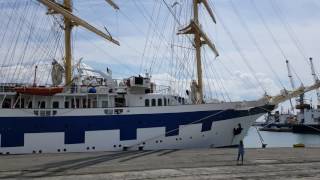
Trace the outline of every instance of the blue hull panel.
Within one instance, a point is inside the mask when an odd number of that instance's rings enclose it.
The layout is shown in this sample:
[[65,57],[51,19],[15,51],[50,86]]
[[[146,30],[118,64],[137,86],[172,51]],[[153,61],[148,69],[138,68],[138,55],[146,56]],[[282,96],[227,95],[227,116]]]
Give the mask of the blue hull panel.
[[166,131],[166,136],[174,136],[179,134],[179,125],[196,124],[202,124],[202,132],[210,131],[214,121],[218,121],[241,117],[257,114],[264,113],[268,110],[272,110],[275,106],[264,106],[251,109],[250,111],[245,110],[241,111],[232,110],[220,111],[207,111],[195,112],[173,113],[151,114],[127,115],[116,115],[94,116],[63,116],[41,117],[1,117],[0,120],[1,147],[13,147],[24,146],[24,133],[42,133],[65,132],[65,144],[75,144],[84,143],[85,139],[85,131],[110,130],[120,130],[120,140],[135,140],[137,137],[137,129],[140,128],[165,127]]

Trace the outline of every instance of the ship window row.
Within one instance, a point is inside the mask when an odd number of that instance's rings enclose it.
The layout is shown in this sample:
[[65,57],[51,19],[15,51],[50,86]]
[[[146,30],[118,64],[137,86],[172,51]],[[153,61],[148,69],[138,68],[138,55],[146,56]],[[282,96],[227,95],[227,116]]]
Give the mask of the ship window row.
[[161,99],[163,98],[160,98],[156,99],[151,99],[151,105],[150,103],[150,99],[145,99],[145,107],[150,107],[150,105],[154,107],[155,106],[165,106],[169,105],[170,101],[169,99],[165,98]]
[[[41,109],[50,108],[50,105],[45,101],[31,101],[33,100],[23,98],[19,99],[8,98],[2,99],[0,97],[0,108],[4,109],[17,108],[24,108],[33,109],[31,108]],[[89,99],[88,100],[84,99],[80,100],[81,99],[76,99],[72,100],[67,100],[60,104],[60,101],[53,101],[51,106],[53,109],[66,108],[97,108],[98,106],[98,101]],[[101,103],[101,108],[108,108],[110,103],[106,100],[102,100]]]

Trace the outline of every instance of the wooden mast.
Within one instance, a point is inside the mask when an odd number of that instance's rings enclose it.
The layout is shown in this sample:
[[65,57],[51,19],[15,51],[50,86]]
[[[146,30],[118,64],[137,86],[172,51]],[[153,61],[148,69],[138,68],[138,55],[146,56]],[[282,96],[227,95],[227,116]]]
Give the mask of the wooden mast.
[[[196,51],[196,58],[197,70],[198,84],[197,82],[198,88],[197,87],[198,93],[198,100],[197,98],[198,103],[202,103],[203,101],[203,86],[202,71],[201,52],[201,37],[199,32],[195,30],[194,35],[194,43]],[[199,0],[193,0],[193,12],[194,16],[193,20],[195,24],[199,26],[199,15],[198,8]]]
[[193,0],[193,14],[194,16],[189,25],[181,29],[179,29],[178,34],[193,34],[194,36],[194,40],[193,44],[195,48],[196,52],[195,61],[196,59],[197,69],[197,78],[196,99],[196,103],[204,103],[203,98],[203,75],[202,71],[201,52],[201,46],[205,44],[211,49],[216,56],[216,57],[220,55],[216,48],[207,35],[201,28],[199,20],[199,7],[201,3],[202,3],[207,11],[211,17],[214,23],[216,23],[216,20],[212,11],[207,1],[208,0]]
[[[120,45],[120,43],[112,37],[109,33],[107,34],[99,30],[84,20],[72,14],[72,0],[65,0],[63,1],[63,5],[51,0],[36,0],[39,2],[48,7],[48,14],[54,14],[58,13],[62,15],[64,18],[64,25],[65,25],[64,29],[65,33],[65,75],[66,75],[65,79],[65,83],[66,85],[70,85],[72,81],[72,51],[71,47],[72,35],[72,30],[74,26],[81,26],[88,30],[105,39],[117,45]],[[113,8],[118,9],[120,8],[111,0],[107,0],[107,1]]]
[[[71,20],[65,17],[64,16],[65,32],[65,76],[65,83],[67,86],[71,84],[72,80],[72,57],[71,42],[71,38],[72,30],[73,26]],[[70,12],[72,12],[72,0],[64,0],[64,8]]]

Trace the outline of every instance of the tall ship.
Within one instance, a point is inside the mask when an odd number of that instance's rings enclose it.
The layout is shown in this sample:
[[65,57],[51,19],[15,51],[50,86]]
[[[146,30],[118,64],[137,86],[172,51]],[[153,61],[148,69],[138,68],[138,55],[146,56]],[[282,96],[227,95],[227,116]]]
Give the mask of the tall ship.
[[[199,11],[204,9],[206,14],[216,23],[214,14],[207,0],[189,0],[193,10],[193,16],[188,25],[179,28],[177,35],[188,36],[195,50],[196,78],[192,80],[186,96],[181,96],[157,90],[156,85],[149,74],[130,76],[121,80],[113,79],[111,69],[104,72],[89,68],[79,63],[74,67],[72,52],[72,29],[76,26],[80,26],[116,45],[121,45],[118,41],[108,33],[98,29],[74,14],[71,0],[58,1],[50,0],[36,0],[40,4],[47,9],[48,16],[59,16],[63,18],[63,24],[59,24],[64,32],[64,65],[53,59],[51,69],[52,84],[48,86],[39,86],[36,81],[40,66],[28,71],[34,72],[33,77],[28,77],[35,80],[33,84],[5,83],[1,84],[0,91],[0,153],[5,154],[53,153],[99,151],[146,150],[200,148],[235,147],[245,136],[250,126],[254,123],[256,119],[277,108],[278,104],[292,98],[320,87],[319,81],[310,86],[303,87],[290,91],[284,90],[277,96],[265,96],[253,101],[221,102],[209,102],[204,97],[204,91],[202,67],[202,49],[207,48],[213,51],[216,56],[220,55],[214,44],[203,30],[199,18]],[[119,8],[112,0],[105,1],[116,9]],[[78,69],[79,74],[75,75],[72,72],[74,68]],[[85,72],[91,72],[88,76]],[[0,61],[4,61],[2,56]]]

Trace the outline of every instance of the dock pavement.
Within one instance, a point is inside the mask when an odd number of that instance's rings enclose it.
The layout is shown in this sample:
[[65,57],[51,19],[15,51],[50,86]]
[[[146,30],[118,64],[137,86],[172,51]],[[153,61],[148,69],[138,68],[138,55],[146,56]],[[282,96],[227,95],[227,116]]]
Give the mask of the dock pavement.
[[125,179],[135,180],[142,179],[161,179],[165,180],[170,179],[178,180],[209,179],[311,179],[320,179],[320,148],[277,148],[255,149],[246,149],[245,156],[244,165],[237,165],[236,159],[237,153],[237,149],[209,149],[175,150],[139,151],[107,152],[66,153],[64,154],[42,154],[20,155],[0,155],[0,179],[23,179],[27,178],[54,179],[108,179],[112,180]]

